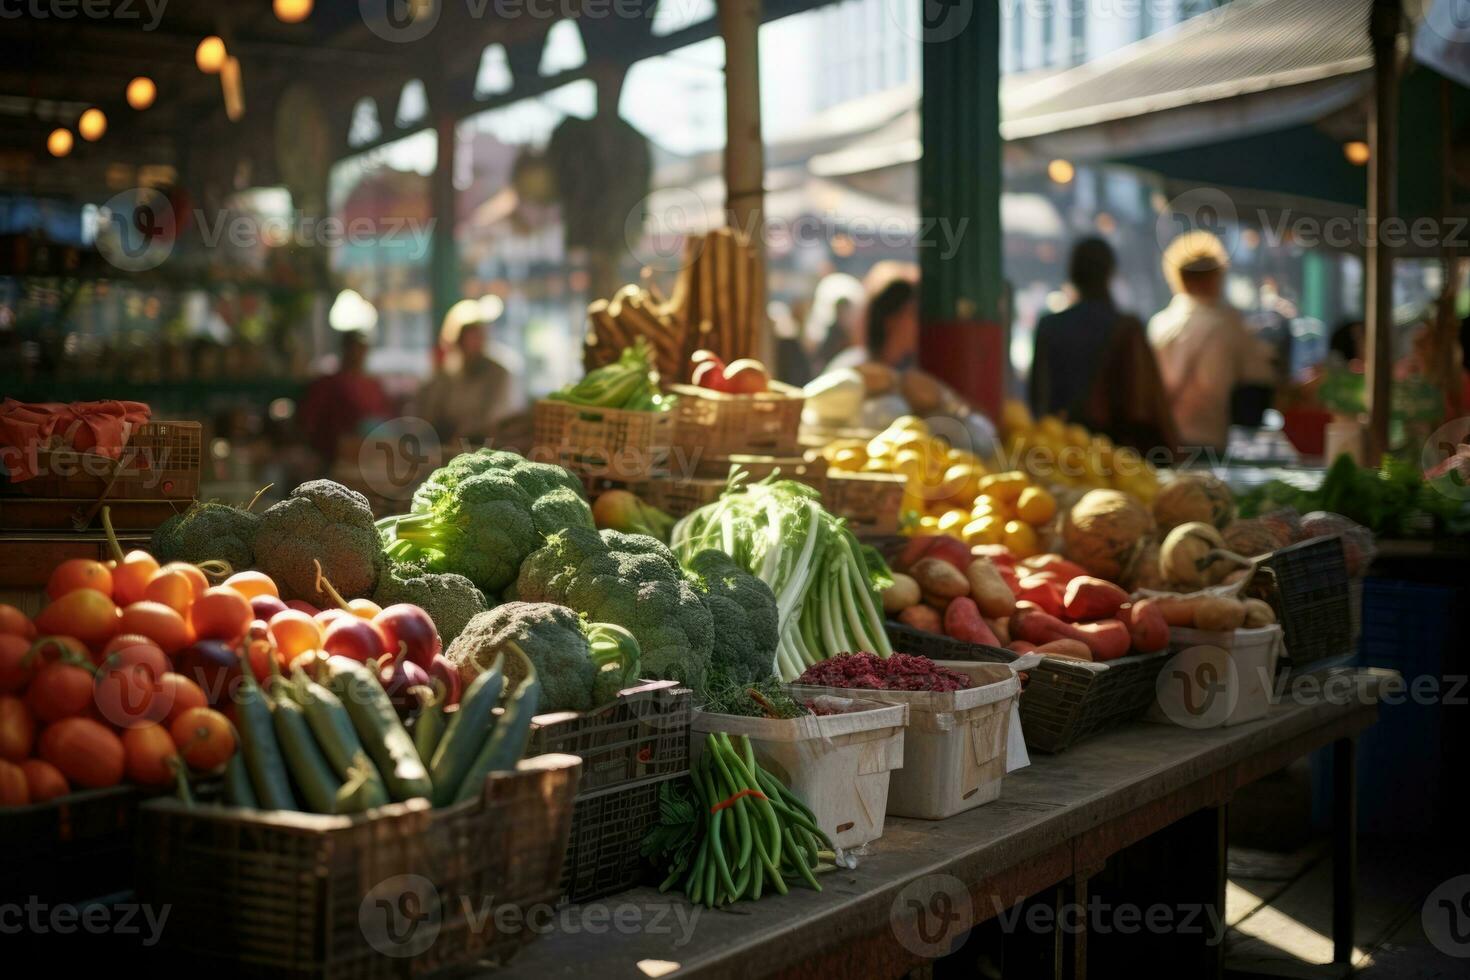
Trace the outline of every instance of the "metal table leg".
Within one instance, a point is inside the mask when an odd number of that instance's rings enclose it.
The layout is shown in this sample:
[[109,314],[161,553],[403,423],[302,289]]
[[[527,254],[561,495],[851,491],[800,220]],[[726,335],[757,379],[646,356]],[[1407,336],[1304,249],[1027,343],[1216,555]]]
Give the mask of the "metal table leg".
[[1333,744],[1333,921],[1334,963],[1350,964],[1354,947],[1357,888],[1357,807],[1356,740],[1344,737]]

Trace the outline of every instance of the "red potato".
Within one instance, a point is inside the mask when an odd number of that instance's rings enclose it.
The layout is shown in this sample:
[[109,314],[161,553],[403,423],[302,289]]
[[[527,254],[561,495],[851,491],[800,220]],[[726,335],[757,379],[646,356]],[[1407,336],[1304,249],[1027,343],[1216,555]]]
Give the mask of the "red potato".
[[1000,617],[987,620],[998,641],[998,645],[1007,646],[1011,639],[1009,629],[1009,617]]
[[1040,572],[1045,571],[1055,573],[1065,582],[1077,577],[1087,574],[1086,570],[1077,564],[1053,553],[1047,553],[1023,559],[1019,564],[1024,568],[1033,572]]
[[1018,600],[1031,602],[1050,615],[1060,617],[1064,609],[1064,598],[1061,586],[1047,577],[1029,576],[1019,582]]
[[902,611],[898,617],[899,622],[912,628],[928,632],[937,633],[943,633],[943,623],[940,613],[927,605],[919,604]]
[[1132,638],[1127,627],[1118,619],[1106,619],[1094,622],[1074,624],[1073,628],[1081,634],[1078,638],[1089,647],[1095,660],[1106,661],[1119,658],[1128,654],[1132,646]]
[[1125,605],[1119,609],[1119,617],[1128,626],[1134,649],[1140,652],[1153,652],[1167,648],[1169,637],[1169,626],[1155,599],[1144,599],[1137,602]]
[[999,640],[980,614],[979,609],[973,599],[966,597],[960,597],[953,600],[946,609],[943,620],[943,626],[945,634],[955,639],[970,643],[992,646],[1000,646]]
[[1063,639],[1057,639],[1036,648],[1036,652],[1047,655],[1079,660],[1090,661],[1094,659],[1092,652],[1086,644],[1079,640]]
[[1131,646],[1131,638],[1126,627],[1119,620],[1105,620],[1097,623],[1071,624],[1042,611],[1031,608],[1020,608],[1011,619],[1012,637],[1042,646],[1055,640],[1076,640],[1086,644],[1095,660],[1110,660],[1125,655]]
[[895,569],[913,575],[913,566],[925,558],[941,559],[954,567],[956,571],[963,573],[973,559],[970,548],[957,539],[946,535],[918,535],[910,539],[895,563]]
[[1021,655],[1036,651],[1038,648],[1036,644],[1020,640],[1013,640],[1006,645],[1006,649]]
[[1019,583],[1019,579],[1013,567],[1003,566],[997,566],[997,571],[1003,581],[1011,591],[1013,595],[1019,597],[1020,588]]
[[969,595],[971,591],[970,582],[962,570],[945,560],[933,557],[925,557],[914,563],[909,569],[909,573],[918,583],[923,593],[943,599],[952,599]]
[[1007,546],[998,544],[992,545],[972,545],[971,552],[972,556],[978,559],[982,558],[988,560],[998,567],[1015,570],[1016,558]]
[[1120,607],[1128,601],[1128,594],[1116,584],[1091,576],[1078,576],[1067,583],[1064,601],[1064,610],[1068,618],[1078,621],[1105,619],[1115,617]]

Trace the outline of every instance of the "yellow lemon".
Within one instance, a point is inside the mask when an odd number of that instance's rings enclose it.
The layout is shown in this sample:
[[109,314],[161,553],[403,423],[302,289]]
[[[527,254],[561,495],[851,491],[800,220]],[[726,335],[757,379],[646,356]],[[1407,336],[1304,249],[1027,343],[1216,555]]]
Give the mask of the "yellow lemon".
[[978,482],[978,489],[980,493],[989,495],[1006,504],[1014,503],[1030,482],[1026,474],[1018,470],[983,476]]
[[921,533],[928,534],[938,534],[938,518],[929,514],[919,516],[918,525]]
[[922,419],[913,415],[905,415],[894,420],[888,427],[887,431],[895,433],[908,431],[915,432],[925,436],[929,435],[929,425]]
[[937,527],[940,533],[951,534],[956,537],[960,536],[961,530],[972,519],[967,511],[956,509],[945,510],[939,517]]
[[851,448],[844,448],[837,451],[830,459],[830,464],[833,468],[844,471],[854,471],[861,470],[869,460],[867,454],[864,450]]
[[1045,415],[1037,422],[1035,428],[1039,435],[1052,439],[1060,440],[1065,438],[1065,425],[1058,417],[1051,415]]
[[1029,431],[1035,424],[1030,411],[1024,402],[1014,399],[1009,399],[1004,403],[1001,419],[1001,428],[1008,433],[1013,433]]
[[1018,559],[1032,557],[1040,552],[1039,539],[1036,531],[1031,525],[1019,520],[1011,520],[1004,525],[1002,542]]
[[1086,428],[1078,424],[1071,424],[1066,426],[1064,432],[1066,441],[1071,445],[1081,447],[1088,447],[1092,436]]
[[1031,486],[1023,490],[1017,502],[1016,512],[1019,519],[1030,525],[1037,526],[1046,524],[1055,516],[1057,508],[1055,499],[1045,488]]
[[984,516],[971,521],[964,526],[961,533],[962,538],[969,546],[1001,544],[1004,536],[1004,523],[996,516]]

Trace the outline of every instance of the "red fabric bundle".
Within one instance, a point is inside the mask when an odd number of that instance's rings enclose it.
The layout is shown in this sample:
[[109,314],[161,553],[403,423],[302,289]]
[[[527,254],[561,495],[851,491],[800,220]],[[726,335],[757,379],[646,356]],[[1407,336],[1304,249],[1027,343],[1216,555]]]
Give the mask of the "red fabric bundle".
[[64,448],[115,459],[120,457],[134,427],[148,421],[151,413],[148,405],[139,402],[114,400],[70,403],[24,403],[7,397],[0,404],[0,457],[12,483],[27,480],[37,476],[38,453],[44,450]]

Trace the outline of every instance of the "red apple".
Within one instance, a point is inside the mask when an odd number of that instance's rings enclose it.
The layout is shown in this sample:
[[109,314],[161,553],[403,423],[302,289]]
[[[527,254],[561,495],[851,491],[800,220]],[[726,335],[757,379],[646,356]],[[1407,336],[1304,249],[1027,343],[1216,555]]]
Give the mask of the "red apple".
[[458,668],[449,661],[442,654],[434,657],[428,671],[431,682],[442,689],[445,705],[454,705],[459,703],[462,687]]
[[728,391],[728,384],[723,366],[713,361],[705,361],[696,367],[692,376],[692,384],[711,390],[723,392]]
[[312,604],[303,600],[295,599],[285,602],[286,608],[295,609],[305,613],[310,616],[316,616],[321,610]]
[[420,698],[423,692],[412,690],[416,688],[430,689],[430,680],[428,672],[416,663],[404,658],[386,659],[379,671],[379,678],[385,692],[401,716],[421,706]]
[[379,628],[385,638],[387,651],[395,656],[402,656],[422,669],[427,670],[441,649],[442,643],[434,623],[422,608],[408,603],[398,603],[385,608],[372,619],[373,624]]
[[730,363],[724,370],[724,379],[727,391],[734,394],[750,394],[766,392],[769,388],[769,374],[764,364],[754,358],[743,358]]
[[702,348],[693,352],[690,357],[690,364],[697,366],[707,362],[715,363],[723,368],[725,362],[719,355],[712,351]]
[[259,594],[250,599],[251,608],[255,619],[268,621],[277,613],[285,610],[288,606],[276,596],[268,594]]
[[322,643],[322,649],[330,655],[341,656],[359,662],[375,660],[386,652],[387,648],[382,631],[369,621],[349,614],[336,619],[327,626]]

